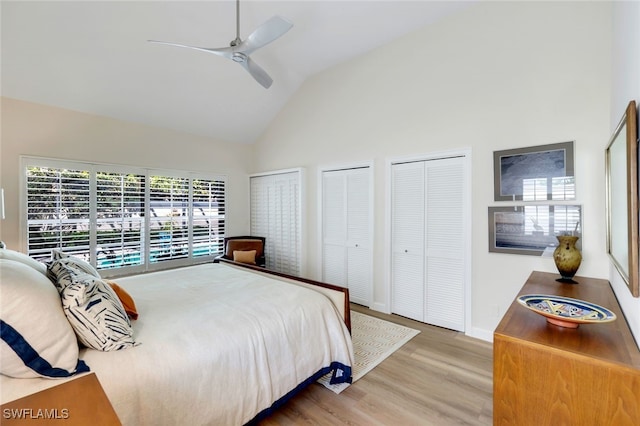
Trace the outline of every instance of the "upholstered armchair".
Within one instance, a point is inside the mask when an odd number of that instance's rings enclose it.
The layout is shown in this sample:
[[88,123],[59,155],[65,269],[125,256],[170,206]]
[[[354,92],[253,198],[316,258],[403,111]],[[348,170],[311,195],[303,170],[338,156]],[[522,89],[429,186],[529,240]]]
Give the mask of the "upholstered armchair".
[[223,242],[224,246],[224,254],[219,257],[226,259],[242,263],[253,264],[263,267],[265,266],[265,254],[264,252],[266,237],[246,236],[236,236],[234,237],[225,237]]

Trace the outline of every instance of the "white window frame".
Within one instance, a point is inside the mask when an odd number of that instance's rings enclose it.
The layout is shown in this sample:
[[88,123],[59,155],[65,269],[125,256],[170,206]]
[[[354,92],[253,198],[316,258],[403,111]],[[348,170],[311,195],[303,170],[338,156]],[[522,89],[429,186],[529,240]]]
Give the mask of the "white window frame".
[[[97,262],[95,227],[96,221],[96,182],[95,175],[97,171],[141,175],[145,176],[144,199],[144,227],[145,236],[142,244],[145,260],[141,265],[108,268],[99,270],[104,277],[158,270],[212,261],[218,254],[222,254],[222,242],[220,244],[220,251],[210,255],[193,256],[194,237],[193,232],[193,186],[191,182],[196,179],[222,181],[223,185],[224,201],[223,199],[224,213],[215,217],[223,222],[220,232],[217,237],[221,242],[224,237],[226,232],[227,200],[228,180],[227,176],[219,174],[207,174],[173,170],[145,168],[104,163],[26,156],[20,156],[20,219],[19,223],[20,245],[23,252],[27,253],[29,242],[27,212],[27,167],[43,167],[90,171],[90,196],[91,200],[90,209],[90,263],[95,266]],[[150,232],[150,177],[156,175],[189,179],[188,245],[189,249],[186,257],[171,260],[154,262],[149,262]]]

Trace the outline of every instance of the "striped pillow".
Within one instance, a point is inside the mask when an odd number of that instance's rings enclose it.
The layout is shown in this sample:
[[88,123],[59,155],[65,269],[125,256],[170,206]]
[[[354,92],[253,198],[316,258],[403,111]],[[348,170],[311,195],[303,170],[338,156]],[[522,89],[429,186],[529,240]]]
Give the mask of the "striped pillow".
[[61,250],[53,249],[51,252],[51,260],[55,262],[56,261],[63,262],[67,265],[86,273],[94,276],[100,278],[100,275],[96,269],[90,263],[75,256],[66,253]]
[[51,277],[55,277],[56,283],[62,302],[63,309],[80,342],[88,347],[103,351],[112,351],[128,348],[136,345],[130,320],[122,304],[114,291],[109,285],[99,278],[70,264],[65,258],[48,263],[48,271]]

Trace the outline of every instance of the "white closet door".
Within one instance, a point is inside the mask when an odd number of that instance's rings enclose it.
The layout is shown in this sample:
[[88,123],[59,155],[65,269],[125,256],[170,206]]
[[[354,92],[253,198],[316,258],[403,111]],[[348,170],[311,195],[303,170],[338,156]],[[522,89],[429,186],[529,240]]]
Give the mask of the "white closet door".
[[370,194],[370,169],[366,167],[351,169],[327,171],[322,173],[322,197],[323,281],[348,287],[351,301],[369,306],[371,302],[372,285],[371,272],[371,243],[370,227],[371,223]]
[[391,225],[392,243],[391,264],[392,282],[392,312],[420,321],[424,321],[425,300],[424,255],[424,237],[425,169],[424,162],[414,162],[393,165],[391,169],[392,199],[392,221]]
[[371,220],[370,201],[370,168],[365,168],[349,170],[346,179],[347,208],[346,213],[346,240],[347,262],[347,280],[351,300],[362,305],[369,306],[371,302],[372,285],[371,270],[371,245],[370,224]]
[[426,189],[425,205],[426,279],[425,322],[460,331],[464,331],[464,243],[466,235],[464,227],[464,159],[459,157],[425,162],[426,171],[425,175]]
[[277,271],[294,275],[300,275],[301,271],[300,238],[301,229],[300,204],[300,172],[296,171],[255,176],[250,177],[250,191],[251,235],[266,237],[265,255],[266,259],[266,267]]
[[344,171],[330,171],[322,173],[322,214],[323,250],[322,281],[341,286],[347,287],[347,261],[345,240],[346,236],[346,211],[347,207],[346,198],[346,175]]

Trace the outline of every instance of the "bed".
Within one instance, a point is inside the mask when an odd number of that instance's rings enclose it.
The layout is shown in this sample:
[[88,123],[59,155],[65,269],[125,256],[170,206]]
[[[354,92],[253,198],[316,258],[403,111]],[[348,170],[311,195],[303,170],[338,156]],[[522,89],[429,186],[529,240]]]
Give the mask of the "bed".
[[[228,262],[205,264],[120,278],[115,281],[134,299],[139,318],[131,322],[135,344],[122,350],[104,351],[80,347],[78,357],[98,378],[123,425],[200,424],[241,425],[260,419],[302,388],[325,374],[330,374],[335,383],[350,382],[354,357],[349,328],[348,293],[341,288],[317,287],[313,281],[300,282],[294,278]],[[36,378],[16,378],[0,375],[2,404],[72,379],[79,375],[58,379]]]

